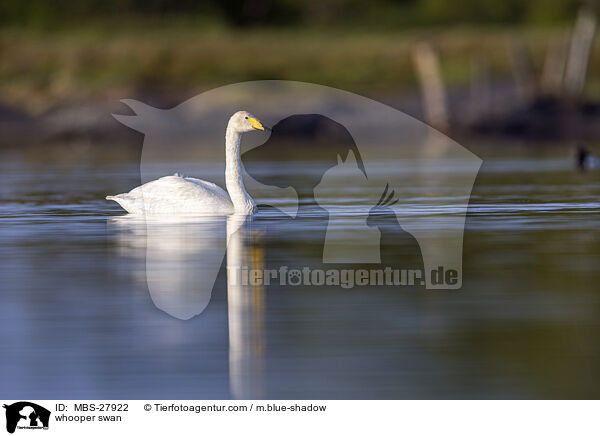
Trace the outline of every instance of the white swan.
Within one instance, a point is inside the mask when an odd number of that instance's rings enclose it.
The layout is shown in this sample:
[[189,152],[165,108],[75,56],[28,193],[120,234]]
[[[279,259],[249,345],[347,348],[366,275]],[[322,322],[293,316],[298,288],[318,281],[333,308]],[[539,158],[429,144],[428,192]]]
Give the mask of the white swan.
[[195,178],[183,177],[177,174],[160,178],[137,187],[129,192],[112,196],[108,195],[105,199],[115,201],[129,213],[164,214],[200,214],[226,215],[234,213],[247,215],[256,212],[256,204],[246,190],[242,178],[239,149],[242,133],[254,130],[265,130],[264,126],[257,118],[245,111],[238,111],[230,119],[227,126],[225,138],[225,146],[226,168],[225,175],[227,192],[213,183]]

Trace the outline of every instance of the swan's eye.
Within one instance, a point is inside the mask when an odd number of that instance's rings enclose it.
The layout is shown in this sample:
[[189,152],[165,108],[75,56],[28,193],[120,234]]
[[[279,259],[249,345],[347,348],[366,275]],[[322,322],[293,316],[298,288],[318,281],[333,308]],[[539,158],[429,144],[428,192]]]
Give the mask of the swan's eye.
[[246,116],[245,119],[248,119],[248,116]]

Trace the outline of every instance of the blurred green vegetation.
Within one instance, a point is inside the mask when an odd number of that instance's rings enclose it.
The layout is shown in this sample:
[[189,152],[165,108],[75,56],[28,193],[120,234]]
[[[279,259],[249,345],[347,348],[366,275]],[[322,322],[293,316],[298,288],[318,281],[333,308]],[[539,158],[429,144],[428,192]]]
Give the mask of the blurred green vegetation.
[[68,99],[73,96],[87,98],[115,93],[110,98],[118,98],[139,91],[181,90],[195,92],[240,81],[272,79],[295,80],[322,84],[373,95],[413,88],[416,83],[411,55],[415,42],[426,38],[439,48],[449,83],[457,83],[468,79],[470,59],[483,56],[497,74],[509,74],[509,51],[507,42],[512,32],[501,31],[461,30],[416,31],[393,34],[372,34],[341,32],[319,33],[299,31],[257,30],[248,33],[238,30],[203,30],[179,26],[172,28],[119,29],[102,35],[95,32],[61,33],[42,35],[19,31],[0,31],[0,93],[2,100],[17,104],[24,102],[34,107]]
[[1,0],[0,5],[0,26],[23,26],[35,29],[85,25],[90,20],[110,21],[116,18],[160,20],[167,21],[179,17],[226,26],[268,26],[337,27],[360,26],[381,28],[386,27],[412,27],[425,25],[488,24],[540,24],[553,25],[567,22],[573,19],[577,10],[582,4],[582,0],[463,0],[456,2],[445,0],[333,0],[175,0],[53,0]]
[[[444,77],[450,86],[469,83],[475,63],[484,62],[492,77],[511,77],[510,43],[516,38],[522,39],[529,48],[536,68],[541,69],[549,42],[567,37],[582,2],[574,0],[464,0],[459,3],[442,0],[324,0],[316,1],[280,0],[169,1],[163,0],[58,0],[51,2],[40,0],[1,0],[0,5],[0,101],[41,110],[61,101],[99,97],[118,98],[136,93],[184,92],[183,97],[213,87],[246,80],[279,79],[311,82],[337,87],[375,97],[414,88],[416,81],[411,54],[416,42],[427,40],[439,51]],[[588,89],[600,91],[600,47],[594,47]]]
[[[415,88],[417,83],[412,57],[415,44],[426,39],[439,51],[444,78],[449,86],[468,84],[472,77],[474,62],[484,61],[492,77],[511,79],[511,41],[521,37],[530,49],[536,68],[540,71],[549,42],[567,35],[566,29],[548,29],[521,31],[505,28],[440,28],[417,29],[395,32],[305,31],[301,30],[255,29],[251,31],[219,29],[200,29],[189,26],[155,27],[138,25],[131,28],[118,27],[110,32],[89,28],[76,31],[39,34],[15,29],[0,31],[0,101],[43,109],[55,103],[73,98],[86,99],[97,97],[120,98],[124,95],[162,92],[173,95],[174,100],[219,86],[242,81],[275,79],[303,81],[337,87],[376,98],[394,92],[404,92]],[[600,46],[596,46],[590,67],[591,85],[596,76],[600,77]]]

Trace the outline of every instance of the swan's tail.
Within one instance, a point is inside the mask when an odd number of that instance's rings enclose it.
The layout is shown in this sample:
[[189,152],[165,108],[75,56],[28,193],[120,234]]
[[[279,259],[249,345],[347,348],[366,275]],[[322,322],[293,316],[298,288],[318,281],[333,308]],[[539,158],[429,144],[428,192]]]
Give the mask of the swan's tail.
[[117,195],[109,195],[105,197],[107,199],[105,200],[114,201],[118,203],[121,204],[121,200],[122,201],[125,199],[121,196],[124,194],[121,194]]
[[123,209],[130,213],[135,213],[138,211],[135,205],[135,202],[125,194],[119,194],[117,195],[109,195],[105,197],[107,201],[108,200],[117,202]]

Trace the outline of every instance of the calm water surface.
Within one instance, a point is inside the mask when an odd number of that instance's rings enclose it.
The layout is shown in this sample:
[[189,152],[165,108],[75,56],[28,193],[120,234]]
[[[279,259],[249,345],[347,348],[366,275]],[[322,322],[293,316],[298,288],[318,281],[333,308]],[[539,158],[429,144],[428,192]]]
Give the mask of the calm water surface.
[[[271,286],[246,290],[244,307],[230,301],[235,290],[227,287],[226,262],[220,256],[198,257],[196,242],[224,233],[226,222],[162,224],[152,240],[145,225],[112,218],[124,214],[116,204],[102,200],[106,194],[127,191],[139,183],[139,168],[126,165],[46,165],[4,160],[0,165],[4,181],[0,189],[0,271],[3,283],[0,310],[0,387],[3,398],[199,398],[587,398],[600,396],[600,226],[600,172],[583,174],[573,170],[569,159],[521,157],[486,159],[473,190],[464,240],[464,286],[456,291],[428,291],[421,288],[356,287],[352,288]],[[267,209],[254,219],[244,237],[245,257],[262,266],[315,264],[325,219],[317,207],[312,214],[308,203],[304,220],[285,220]],[[210,301],[201,315],[183,321],[166,313],[164,295],[149,293],[145,266],[151,249],[167,254],[166,274],[191,257],[201,269],[212,262],[220,265]],[[352,205],[342,197],[335,204],[342,217],[336,225],[346,225],[352,218]],[[422,211],[416,191],[413,210],[434,218],[443,211]],[[204,304],[193,297],[190,307]]]

